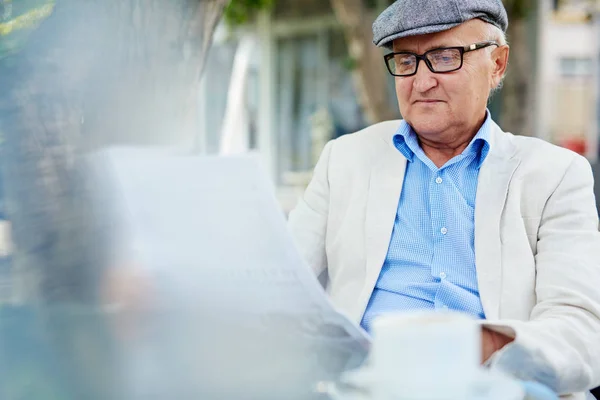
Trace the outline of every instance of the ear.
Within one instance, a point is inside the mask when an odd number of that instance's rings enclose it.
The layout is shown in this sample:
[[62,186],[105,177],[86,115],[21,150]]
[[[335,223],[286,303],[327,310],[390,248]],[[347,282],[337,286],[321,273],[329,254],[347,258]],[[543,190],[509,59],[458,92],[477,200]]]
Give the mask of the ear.
[[504,45],[494,49],[491,55],[492,61],[493,66],[491,80],[492,86],[491,90],[497,88],[500,84],[505,75],[507,70],[509,57],[510,49],[508,45]]

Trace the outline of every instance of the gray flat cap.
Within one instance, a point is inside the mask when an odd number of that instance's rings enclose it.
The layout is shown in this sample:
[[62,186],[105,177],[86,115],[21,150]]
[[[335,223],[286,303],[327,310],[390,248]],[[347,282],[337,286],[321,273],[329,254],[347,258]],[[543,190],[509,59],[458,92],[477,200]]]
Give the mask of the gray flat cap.
[[380,15],[373,24],[374,42],[377,46],[391,48],[394,40],[398,38],[439,32],[447,30],[473,19],[477,18],[496,26],[505,32],[508,25],[508,17],[501,0],[397,0]]

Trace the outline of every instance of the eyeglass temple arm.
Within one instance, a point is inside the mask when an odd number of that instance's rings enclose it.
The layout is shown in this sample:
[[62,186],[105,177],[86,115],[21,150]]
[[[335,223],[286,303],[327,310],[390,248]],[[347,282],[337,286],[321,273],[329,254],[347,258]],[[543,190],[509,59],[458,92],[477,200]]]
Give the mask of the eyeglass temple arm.
[[464,47],[465,52],[466,51],[472,51],[480,49],[486,47],[494,45],[499,46],[498,42],[492,41],[484,41],[486,42],[481,42],[469,45]]

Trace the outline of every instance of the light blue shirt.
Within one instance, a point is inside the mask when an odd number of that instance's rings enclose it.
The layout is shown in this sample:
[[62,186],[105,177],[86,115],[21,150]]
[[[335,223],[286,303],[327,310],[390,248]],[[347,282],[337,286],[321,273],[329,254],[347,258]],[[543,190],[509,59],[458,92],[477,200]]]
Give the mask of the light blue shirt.
[[462,154],[456,156],[439,168],[425,155],[412,128],[403,120],[393,139],[395,146],[408,160],[396,217],[387,255],[362,321],[362,326],[369,332],[373,320],[378,314],[396,311],[429,310],[455,310],[465,312],[481,319],[485,317],[479,294],[474,251],[474,216],[479,170],[490,149],[491,119],[488,111],[486,120],[474,138]]

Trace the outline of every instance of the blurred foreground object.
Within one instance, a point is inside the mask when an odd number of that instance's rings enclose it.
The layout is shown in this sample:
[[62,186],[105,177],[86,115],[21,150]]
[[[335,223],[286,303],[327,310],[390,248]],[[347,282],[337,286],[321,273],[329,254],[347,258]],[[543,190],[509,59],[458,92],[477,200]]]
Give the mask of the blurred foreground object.
[[121,312],[118,308],[101,308],[109,261],[102,252],[106,239],[91,216],[89,191],[95,184],[82,175],[79,162],[83,152],[113,143],[169,144],[189,149],[193,146],[197,86],[213,31],[221,16],[226,0],[108,0],[104,1],[84,0],[2,0],[0,13],[0,97],[1,171],[3,175],[8,219],[11,223],[14,248],[10,273],[10,305],[0,307],[0,398],[4,400],[23,399],[114,399],[122,386],[115,383],[121,377],[119,353],[108,314]]
[[75,302],[91,304],[97,301],[98,293],[92,282],[103,266],[90,226],[86,190],[93,183],[85,182],[76,167],[78,159],[83,152],[113,143],[165,144],[191,149],[195,138],[197,84],[204,65],[213,32],[222,14],[226,0],[124,1],[61,0],[47,1],[3,0],[3,19],[0,23],[0,129],[2,135],[2,171],[5,177],[8,215],[13,227],[13,237],[16,247],[14,258],[14,296],[16,302]]
[[43,21],[51,15],[54,10],[55,0],[36,0],[32,1],[14,0],[0,0],[0,59],[4,58],[17,51],[25,44],[30,33],[36,29]]
[[[147,394],[171,393],[164,389],[170,386],[160,382],[167,371],[177,370],[180,393],[205,398],[314,398],[314,386],[321,380],[334,379],[347,368],[356,367],[365,358],[368,340],[362,330],[334,311],[320,285],[293,245],[268,179],[253,158],[203,158],[163,155],[153,152],[122,149],[102,152],[90,162],[99,182],[94,210],[101,209],[109,222],[110,237],[119,239],[109,243],[110,257],[115,266],[126,265],[124,284],[134,285],[138,282],[147,288],[140,298],[136,287],[117,292],[116,304],[106,304],[111,308],[121,303],[132,315],[136,330],[130,344],[136,348],[142,343],[145,356],[134,373],[150,373],[142,386]],[[131,325],[130,319],[120,321]]]
[[344,370],[360,366],[366,355],[369,340],[363,331],[333,309],[320,285],[294,247],[268,180],[253,158],[202,158],[162,154],[158,151],[125,149],[99,152],[88,159],[85,175],[97,185],[90,193],[90,219],[103,238],[98,242],[110,268],[95,283],[103,297],[97,307],[45,305],[35,308],[0,309],[0,399],[39,400],[32,388],[54,394],[56,399],[216,399],[319,399],[316,386],[322,380],[336,380]]

